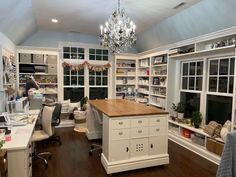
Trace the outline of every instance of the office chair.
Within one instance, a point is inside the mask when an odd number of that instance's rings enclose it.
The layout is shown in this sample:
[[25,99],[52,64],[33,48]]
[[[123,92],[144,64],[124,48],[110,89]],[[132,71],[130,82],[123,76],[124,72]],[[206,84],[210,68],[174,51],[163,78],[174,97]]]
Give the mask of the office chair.
[[[32,136],[32,142],[36,143],[37,142],[43,141],[49,139],[49,137],[53,135],[52,126],[51,127],[52,121],[52,116],[54,111],[54,107],[52,107],[44,106],[43,110],[42,111],[42,130],[35,130]],[[47,155],[49,159],[50,159],[52,155],[50,154],[52,153],[48,152],[37,153],[35,149],[35,151],[33,157],[34,158],[41,160],[44,162],[44,166],[46,167],[48,166],[48,162],[46,158],[42,157],[46,155]]]
[[[92,108],[92,110],[93,116],[95,120],[98,124],[102,126],[102,123],[103,125],[102,117],[96,109]],[[95,143],[91,145],[91,149],[90,149],[89,153],[91,156],[94,151],[102,150],[102,145],[98,144],[95,144]]]
[[61,120],[60,116],[61,114],[62,104],[57,103],[53,106],[55,106],[52,116],[52,127],[53,135],[49,137],[50,138],[46,141],[51,142],[55,142],[59,143],[60,146],[62,144],[60,136],[56,135],[55,132],[55,126],[58,126],[60,124]]

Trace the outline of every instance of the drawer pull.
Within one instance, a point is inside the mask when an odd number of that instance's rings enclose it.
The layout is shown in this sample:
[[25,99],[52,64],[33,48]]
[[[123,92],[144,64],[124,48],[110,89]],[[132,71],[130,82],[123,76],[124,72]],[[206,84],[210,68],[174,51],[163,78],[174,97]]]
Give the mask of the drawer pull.
[[123,135],[123,132],[120,132],[117,134],[122,135]]
[[156,122],[160,122],[160,119],[157,119]]
[[129,152],[129,148],[127,146],[126,151],[127,152]]
[[151,143],[150,148],[153,148],[153,144],[152,145]]
[[123,122],[119,122],[119,125],[123,125]]
[[32,165],[32,163],[29,163],[29,167],[33,166]]
[[161,130],[159,128],[155,130],[158,132]]
[[33,157],[32,156],[31,152],[29,155],[29,158]]
[[138,133],[142,133],[142,130],[139,130]]
[[137,122],[141,124],[142,122],[143,121],[139,121]]

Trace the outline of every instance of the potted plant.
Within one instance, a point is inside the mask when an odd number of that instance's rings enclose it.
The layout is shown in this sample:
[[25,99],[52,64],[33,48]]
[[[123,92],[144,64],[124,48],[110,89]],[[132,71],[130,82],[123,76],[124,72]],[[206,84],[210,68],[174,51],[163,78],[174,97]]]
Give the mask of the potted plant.
[[86,106],[88,98],[87,96],[85,97],[83,97],[80,101],[81,110],[84,111],[86,110]]
[[184,104],[180,102],[177,104],[176,112],[177,110],[177,115],[178,119],[183,119],[184,117],[184,109],[185,111]]
[[176,104],[172,103],[173,117],[176,118],[177,118],[177,108]]
[[196,111],[192,113],[192,117],[191,121],[192,125],[196,128],[199,128],[201,124],[202,120],[202,114],[198,111]]

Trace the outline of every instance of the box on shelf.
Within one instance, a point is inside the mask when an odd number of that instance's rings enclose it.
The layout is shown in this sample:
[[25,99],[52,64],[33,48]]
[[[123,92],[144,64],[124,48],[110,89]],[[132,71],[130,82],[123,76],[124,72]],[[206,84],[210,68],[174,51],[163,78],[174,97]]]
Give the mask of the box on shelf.
[[205,137],[204,136],[197,133],[194,133],[194,135],[193,133],[191,137],[192,141],[193,142],[196,144],[203,146],[205,146]]
[[31,58],[31,54],[24,53],[20,53],[19,56],[19,62],[22,63],[32,63]]
[[55,55],[48,55],[47,59],[47,63],[50,64],[57,64],[57,56]]
[[52,74],[57,73],[57,66],[55,65],[48,65],[48,73]]
[[44,64],[44,55],[40,54],[33,54],[33,63],[40,64]]
[[208,151],[209,149],[209,151],[214,153],[220,156],[222,154],[224,146],[224,144],[215,140],[211,138],[207,138],[206,147]]

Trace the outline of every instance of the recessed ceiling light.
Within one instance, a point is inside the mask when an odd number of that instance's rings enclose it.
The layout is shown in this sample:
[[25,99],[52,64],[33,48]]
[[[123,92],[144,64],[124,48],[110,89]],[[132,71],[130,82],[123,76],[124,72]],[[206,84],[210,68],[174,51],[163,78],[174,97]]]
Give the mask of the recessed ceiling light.
[[186,2],[182,2],[180,3],[174,7],[172,8],[176,10],[177,9],[178,9],[183,6],[187,4]]
[[51,19],[51,22],[56,23],[58,23],[58,20],[56,19]]

